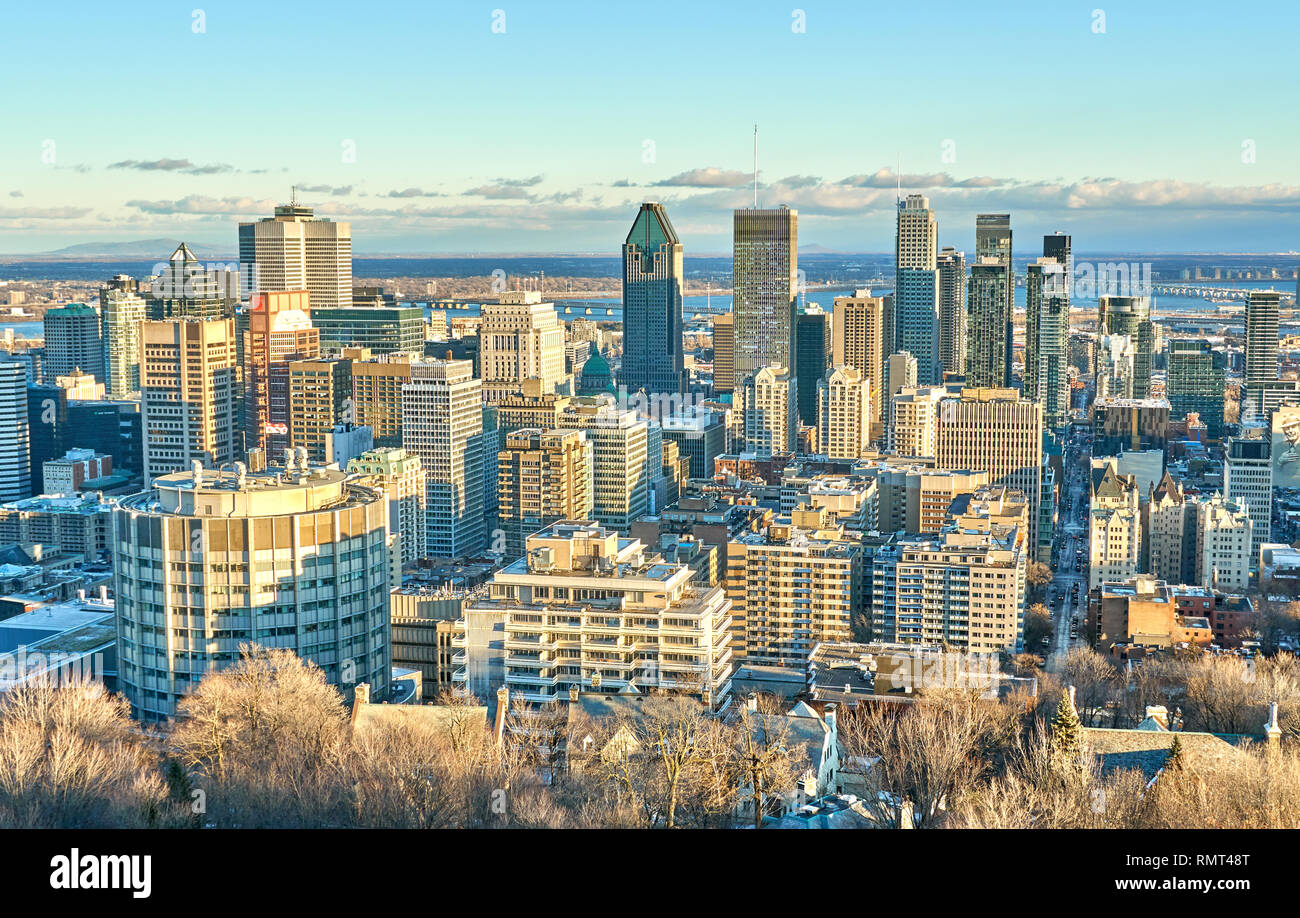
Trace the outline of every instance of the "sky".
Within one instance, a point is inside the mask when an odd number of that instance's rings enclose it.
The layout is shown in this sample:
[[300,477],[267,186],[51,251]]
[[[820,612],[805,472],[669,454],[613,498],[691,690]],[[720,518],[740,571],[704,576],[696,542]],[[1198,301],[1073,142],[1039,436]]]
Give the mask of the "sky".
[[730,251],[730,210],[752,202],[754,124],[758,125],[758,203],[798,209],[801,245],[851,252],[892,251],[896,186],[931,197],[942,244],[973,250],[976,212],[1010,212],[1018,239],[1058,230],[1072,233],[1076,252],[1289,251],[1300,249],[1300,149],[1295,48],[1300,5],[1291,0],[1242,3],[1085,0],[896,3],[858,2],[461,2],[280,3],[197,0],[143,3],[5,3],[0,13],[0,253],[44,252],[75,244],[177,237],[219,254],[235,252],[237,222],[268,215],[293,187],[321,215],[351,222],[355,254],[616,253],[643,199],[664,202],[689,255]]

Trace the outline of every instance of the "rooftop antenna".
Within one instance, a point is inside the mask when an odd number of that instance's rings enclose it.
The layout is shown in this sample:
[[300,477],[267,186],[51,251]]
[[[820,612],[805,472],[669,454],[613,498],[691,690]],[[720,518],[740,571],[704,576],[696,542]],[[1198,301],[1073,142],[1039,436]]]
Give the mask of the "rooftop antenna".
[[757,151],[757,125],[755,122],[753,137],[753,206],[757,209],[758,174]]
[[896,154],[896,180],[897,184],[896,189],[896,205],[901,207],[901,154]]
[[291,186],[291,207],[296,207],[296,186]]

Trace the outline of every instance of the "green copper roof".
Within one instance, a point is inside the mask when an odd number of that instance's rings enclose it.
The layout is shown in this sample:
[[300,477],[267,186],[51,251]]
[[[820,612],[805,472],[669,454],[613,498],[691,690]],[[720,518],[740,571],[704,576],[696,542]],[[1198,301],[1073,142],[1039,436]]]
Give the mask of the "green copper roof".
[[653,250],[664,244],[680,244],[680,240],[675,231],[662,205],[657,203],[649,202],[643,203],[625,243],[629,245],[636,245],[646,250]]

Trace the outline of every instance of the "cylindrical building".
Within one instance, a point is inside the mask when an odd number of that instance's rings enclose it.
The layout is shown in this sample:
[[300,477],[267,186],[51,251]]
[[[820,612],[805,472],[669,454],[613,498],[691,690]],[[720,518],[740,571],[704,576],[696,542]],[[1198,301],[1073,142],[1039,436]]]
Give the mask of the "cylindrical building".
[[114,556],[120,688],[139,720],[154,721],[174,716],[177,703],[208,672],[236,663],[242,643],[289,649],[324,669],[327,679],[349,696],[356,683],[368,682],[377,697],[388,687],[391,661],[388,612],[389,562],[386,546],[386,509],[383,495],[336,470],[309,467],[300,453],[282,468],[251,474],[240,464],[157,477],[151,489],[123,500],[116,511]]

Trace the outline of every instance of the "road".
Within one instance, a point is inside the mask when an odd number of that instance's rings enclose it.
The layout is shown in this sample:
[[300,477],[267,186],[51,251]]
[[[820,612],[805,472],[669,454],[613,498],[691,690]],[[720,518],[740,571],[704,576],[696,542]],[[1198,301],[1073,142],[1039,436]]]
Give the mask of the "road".
[[[1087,499],[1085,474],[1078,467],[1078,455],[1089,455],[1086,442],[1067,441],[1065,460],[1066,477],[1065,486],[1066,496],[1058,525],[1059,531],[1053,565],[1054,579],[1049,587],[1048,606],[1052,612],[1053,628],[1047,664],[1049,672],[1058,669],[1070,649],[1084,644],[1082,639],[1069,637],[1073,619],[1077,616],[1079,633],[1082,634],[1087,608]],[[1077,558],[1079,570],[1075,570]],[[1077,597],[1073,592],[1077,585]]]

